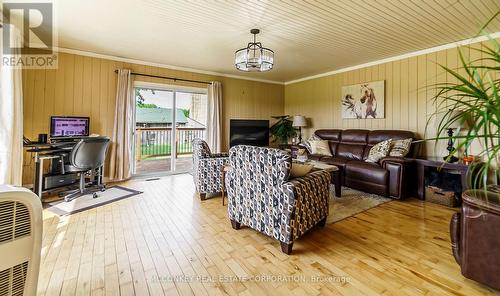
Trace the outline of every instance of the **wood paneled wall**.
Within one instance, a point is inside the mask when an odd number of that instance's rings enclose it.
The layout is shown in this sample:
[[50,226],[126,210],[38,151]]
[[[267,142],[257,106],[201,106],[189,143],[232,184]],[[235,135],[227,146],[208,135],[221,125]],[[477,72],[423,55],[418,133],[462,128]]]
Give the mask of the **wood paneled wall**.
[[[291,84],[285,86],[285,114],[295,115],[300,114],[306,116],[310,122],[309,127],[304,130],[305,137],[309,136],[314,130],[322,128],[333,128],[346,129],[350,128],[373,129],[398,129],[415,131],[420,138],[435,136],[435,129],[432,116],[426,135],[426,124],[428,120],[435,111],[435,105],[431,99],[437,93],[433,86],[437,83],[452,82],[455,78],[445,72],[439,65],[444,65],[455,70],[460,62],[457,48],[440,51],[364,68]],[[341,88],[343,86],[378,80],[385,80],[385,119],[341,119]],[[460,48],[466,56],[474,60],[481,57],[481,53],[476,50],[489,43],[483,42]],[[437,146],[429,141],[422,152],[430,156],[445,154],[445,143],[440,142]],[[458,68],[458,72],[464,71]]]
[[[51,70],[23,70],[24,109],[24,135],[31,139],[35,139],[39,133],[49,133],[49,116],[54,115],[64,115],[87,116],[91,117],[91,133],[111,136],[113,131],[116,88],[116,78],[115,69],[122,68],[128,68],[135,72],[206,81],[216,80],[222,82],[223,92],[223,148],[228,146],[229,118],[258,119],[268,119],[272,116],[282,114],[284,107],[284,85],[267,83],[167,69],[163,68],[126,63],[110,60],[64,53],[59,53],[59,69]],[[23,183],[28,184],[32,183],[33,162],[30,155],[26,153],[24,157],[25,161]],[[178,84],[170,80],[159,79],[136,76],[136,80],[159,83]],[[183,83],[182,85],[200,87],[200,84]]]

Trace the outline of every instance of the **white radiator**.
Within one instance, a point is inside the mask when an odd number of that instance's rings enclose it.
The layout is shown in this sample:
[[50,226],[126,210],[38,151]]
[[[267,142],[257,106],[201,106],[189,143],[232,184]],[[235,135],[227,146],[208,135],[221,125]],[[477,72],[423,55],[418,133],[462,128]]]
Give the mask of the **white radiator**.
[[0,185],[0,295],[4,295],[8,296],[13,295],[36,295],[39,269],[42,235],[42,206],[39,197],[27,189],[6,185]]

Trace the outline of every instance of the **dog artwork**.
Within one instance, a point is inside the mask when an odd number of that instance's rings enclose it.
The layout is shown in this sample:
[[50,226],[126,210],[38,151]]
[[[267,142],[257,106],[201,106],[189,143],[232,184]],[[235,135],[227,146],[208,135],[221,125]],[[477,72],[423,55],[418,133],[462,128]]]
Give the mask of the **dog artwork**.
[[377,82],[372,82],[342,87],[342,118],[347,119],[377,119],[385,117],[384,110],[385,92],[384,85],[384,81],[375,81]]

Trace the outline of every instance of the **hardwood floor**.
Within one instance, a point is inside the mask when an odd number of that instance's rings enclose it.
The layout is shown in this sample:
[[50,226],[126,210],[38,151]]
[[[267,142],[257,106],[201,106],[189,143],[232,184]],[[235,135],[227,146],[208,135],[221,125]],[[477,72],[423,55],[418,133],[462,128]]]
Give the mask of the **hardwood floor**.
[[[136,162],[136,174],[143,174],[160,173],[169,172],[171,169],[171,157],[165,157],[163,158],[158,158],[146,159]],[[176,160],[176,170],[184,172],[192,170],[192,155],[181,155]]]
[[145,192],[139,195],[66,217],[55,216],[45,209],[42,257],[38,295],[222,295],[307,295],[486,295],[497,293],[463,277],[450,252],[448,224],[453,211],[437,205],[411,200],[391,202],[323,228],[315,229],[295,242],[291,257],[281,253],[279,242],[245,227],[240,230],[233,230],[227,217],[227,207],[221,206],[220,196],[202,202],[196,197],[190,175],[174,175],[151,181],[131,181],[121,185]]

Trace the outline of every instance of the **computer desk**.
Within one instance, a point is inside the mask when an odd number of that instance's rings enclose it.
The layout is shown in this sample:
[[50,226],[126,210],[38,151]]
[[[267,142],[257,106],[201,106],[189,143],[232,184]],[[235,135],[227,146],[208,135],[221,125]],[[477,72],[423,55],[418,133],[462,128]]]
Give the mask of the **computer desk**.
[[24,144],[24,148],[25,148],[27,152],[33,153],[33,158],[35,163],[34,176],[33,192],[41,198],[43,193],[47,192],[50,190],[43,191],[43,177],[44,161],[48,160],[49,162],[53,159],[59,159],[61,154],[71,151],[74,146],[77,142],[72,141],[72,142],[39,143]]

